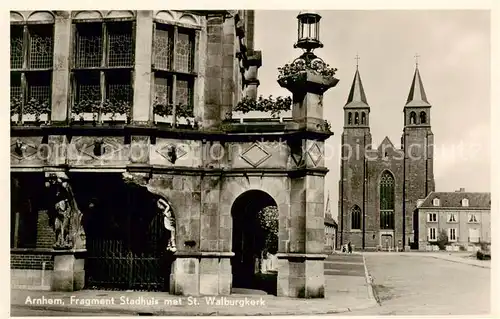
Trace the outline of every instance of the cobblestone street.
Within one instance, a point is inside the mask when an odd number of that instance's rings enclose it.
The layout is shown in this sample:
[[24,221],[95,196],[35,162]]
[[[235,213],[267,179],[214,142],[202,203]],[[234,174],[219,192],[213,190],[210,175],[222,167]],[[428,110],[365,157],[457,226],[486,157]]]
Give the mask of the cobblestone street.
[[490,269],[471,265],[434,258],[421,254],[365,253],[367,267],[372,278],[376,293],[382,306],[363,310],[351,312],[345,315],[482,315],[490,313]]

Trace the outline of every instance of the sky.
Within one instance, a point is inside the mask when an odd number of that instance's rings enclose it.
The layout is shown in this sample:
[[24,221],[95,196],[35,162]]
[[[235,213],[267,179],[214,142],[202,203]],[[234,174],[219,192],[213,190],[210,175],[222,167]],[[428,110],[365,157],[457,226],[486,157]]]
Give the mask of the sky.
[[[330,169],[325,182],[325,198],[329,192],[332,215],[337,216],[338,186],[340,170],[339,149],[343,123],[343,111],[353,79],[356,67],[355,55],[359,55],[359,71],[371,111],[370,116],[370,128],[375,147],[388,135],[395,146],[399,148],[403,125],[403,108],[407,98],[415,68],[415,55],[418,55],[419,70],[428,99],[431,104],[431,122],[435,143],[434,177],[437,191],[453,191],[463,187],[468,191],[490,191],[490,16],[488,11],[470,10],[451,10],[447,11],[429,10],[385,11],[380,10],[338,11],[316,11],[321,15],[320,38],[325,47],[314,52],[326,62],[337,69],[339,84],[324,94],[324,117],[331,123],[334,134],[327,142],[329,148],[335,150],[334,154],[326,157],[326,166]],[[292,48],[297,39],[297,11],[279,11],[262,10],[256,11],[255,30],[255,50],[262,50],[262,66],[259,70],[259,95],[287,96],[291,94],[277,84],[277,68],[292,61],[301,54],[301,50]]]

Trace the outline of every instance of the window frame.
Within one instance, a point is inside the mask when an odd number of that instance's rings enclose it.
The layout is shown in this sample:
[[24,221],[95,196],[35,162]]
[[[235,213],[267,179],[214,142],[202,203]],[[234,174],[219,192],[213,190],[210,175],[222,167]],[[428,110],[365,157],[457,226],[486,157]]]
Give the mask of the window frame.
[[[188,119],[194,119],[195,108],[197,95],[196,91],[199,73],[199,58],[200,26],[190,25],[154,18],[152,25],[152,38],[151,81],[151,112],[155,122],[168,123],[175,127],[178,121],[177,108],[180,104],[177,101],[177,85],[179,81],[184,81],[188,82],[188,99],[191,100],[189,107],[193,116]],[[172,35],[171,57],[170,68],[165,68],[161,67],[156,64],[156,31],[159,24],[166,29],[171,29]],[[179,33],[188,33],[192,42],[191,55],[192,53],[191,72],[185,72],[178,69],[176,64],[178,56],[175,51]],[[154,113],[154,109],[156,97],[156,78],[166,79],[168,93],[166,103],[172,105],[172,109],[171,122]]]
[[462,207],[469,207],[469,200],[467,198],[463,198],[461,202]]
[[[438,235],[437,228],[435,227],[429,227],[428,230],[428,235],[427,235],[429,243],[430,242],[436,242],[437,240]],[[433,235],[435,236],[432,236]]]
[[[436,212],[428,212],[427,215],[427,222],[430,223],[437,223],[439,222],[438,213]],[[432,218],[433,217],[435,218]]]
[[[20,103],[19,108],[16,113],[12,114],[10,117],[10,123],[23,124],[27,122],[34,122],[33,114],[24,114],[24,109],[30,96],[29,92],[30,84],[28,78],[36,74],[44,74],[49,77],[48,87],[49,89],[49,109],[47,113],[41,114],[40,119],[42,121],[46,121],[50,119],[52,106],[52,96],[53,80],[52,78],[53,72],[55,45],[55,21],[16,21],[9,24],[11,34],[13,26],[22,29],[22,57],[21,68],[12,68],[12,60],[9,65],[11,78],[16,75],[20,77],[20,95],[19,93]],[[30,32],[30,29],[40,25],[50,26],[51,30],[50,34],[52,39],[51,48],[51,63],[49,67],[45,67],[39,68],[30,66],[30,60],[31,36],[36,32]],[[8,40],[11,41],[12,37],[11,35]],[[12,91],[12,84],[9,89]]]
[[472,212],[469,212],[467,218],[468,223],[471,224],[478,224],[480,223],[480,219],[479,219],[477,214]]
[[[72,20],[71,29],[70,68],[70,75],[69,114],[70,118],[77,115],[73,113],[73,108],[77,102],[78,88],[79,83],[77,78],[84,74],[89,74],[93,72],[99,72],[100,103],[101,107],[107,101],[109,79],[113,77],[111,74],[121,72],[130,73],[130,95],[128,112],[113,119],[119,121],[125,121],[127,117],[131,118],[132,114],[134,99],[134,72],[136,56],[135,55],[137,28],[136,17],[128,17],[126,18],[81,19]],[[79,34],[77,28],[86,24],[99,24],[101,28],[101,63],[97,66],[79,66],[77,60],[77,53],[76,53]],[[109,43],[111,24],[130,23],[131,37],[131,59],[130,64],[119,66],[110,66],[110,48]],[[111,119],[111,115],[104,113],[101,108],[95,116],[93,112],[84,112],[82,115],[85,121],[94,120],[101,122]]]
[[[447,219],[447,223],[458,223],[457,214],[452,212],[451,212],[449,213],[448,214]],[[453,216],[455,220],[453,222],[451,219],[452,215]]]
[[[448,240],[451,242],[457,242],[458,240],[457,232],[457,228],[448,228]],[[453,234],[455,236],[452,236],[452,232]]]
[[434,198],[433,201],[433,206],[439,207],[440,205],[440,199],[438,198]]

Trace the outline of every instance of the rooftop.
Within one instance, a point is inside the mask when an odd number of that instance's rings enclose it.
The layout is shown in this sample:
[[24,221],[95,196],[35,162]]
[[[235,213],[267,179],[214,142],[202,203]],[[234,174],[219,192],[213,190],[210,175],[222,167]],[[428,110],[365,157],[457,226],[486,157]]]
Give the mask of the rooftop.
[[460,190],[453,192],[432,192],[425,198],[423,202],[419,207],[422,208],[434,208],[433,201],[435,198],[439,198],[439,207],[450,208],[457,208],[462,207],[462,199],[468,199],[469,202],[468,205],[469,208],[491,208],[491,193],[487,192],[467,192],[462,187]]

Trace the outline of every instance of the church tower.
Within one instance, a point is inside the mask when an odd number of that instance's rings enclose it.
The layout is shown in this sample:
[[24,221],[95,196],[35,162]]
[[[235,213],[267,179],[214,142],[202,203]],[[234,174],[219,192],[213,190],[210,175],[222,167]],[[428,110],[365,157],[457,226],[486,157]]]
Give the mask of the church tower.
[[410,242],[413,242],[412,233],[412,229],[416,233],[413,223],[413,216],[418,199],[423,199],[435,188],[433,171],[434,141],[434,137],[431,128],[431,105],[428,100],[426,95],[420,74],[417,63],[406,104],[404,108],[404,130],[402,139],[404,147],[405,157],[404,174],[405,178],[404,189],[404,200],[403,204],[404,222],[403,228],[405,229],[404,243],[409,246]]
[[372,139],[369,126],[370,120],[369,121],[370,108],[364,91],[358,66],[356,66],[356,70],[348,98],[344,108],[344,126],[341,138],[342,153],[341,154],[341,176],[339,184],[339,197],[340,235],[338,241],[340,245],[350,242],[357,247],[364,248],[364,240],[366,197],[366,176],[367,178],[366,166],[365,151],[371,148]]

